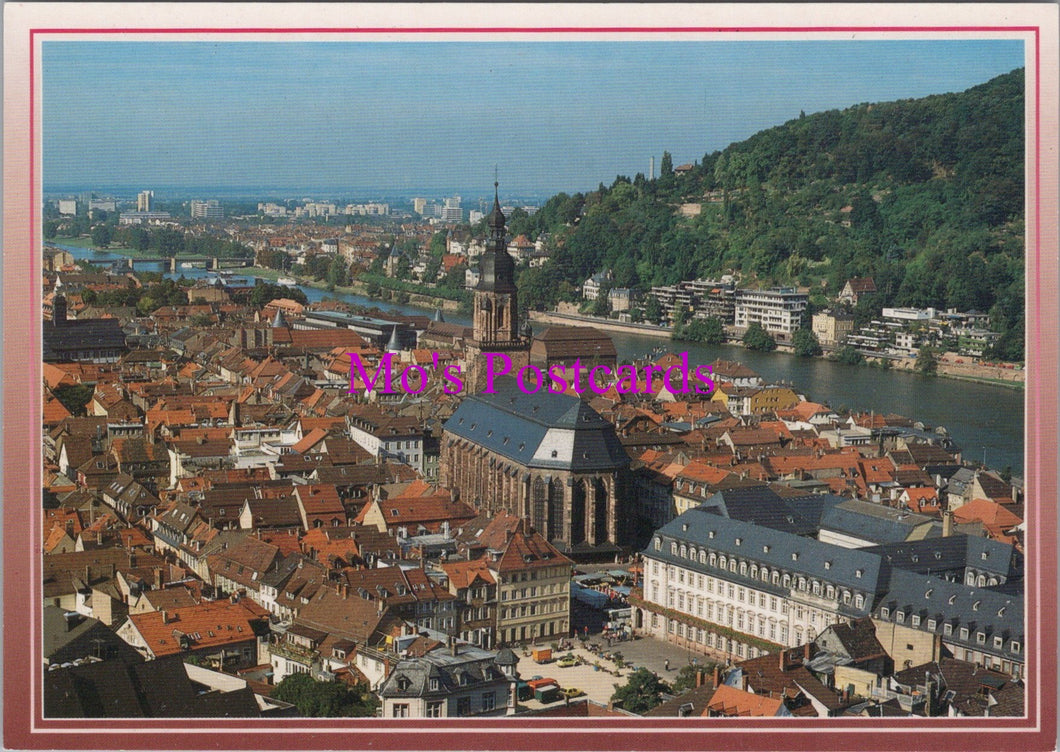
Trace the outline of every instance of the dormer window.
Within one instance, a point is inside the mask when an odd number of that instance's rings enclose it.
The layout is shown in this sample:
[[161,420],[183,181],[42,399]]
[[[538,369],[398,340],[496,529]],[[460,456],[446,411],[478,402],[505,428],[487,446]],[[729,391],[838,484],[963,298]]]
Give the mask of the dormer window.
[[432,677],[429,681],[429,691],[438,691],[440,687],[440,683],[438,678]]

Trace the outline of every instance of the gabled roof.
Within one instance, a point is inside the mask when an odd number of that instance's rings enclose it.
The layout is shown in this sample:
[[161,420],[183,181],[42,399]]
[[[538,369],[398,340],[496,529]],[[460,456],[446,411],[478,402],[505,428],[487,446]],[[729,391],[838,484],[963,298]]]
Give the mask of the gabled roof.
[[204,602],[197,605],[165,612],[159,611],[132,615],[128,617],[154,657],[178,654],[190,650],[217,648],[256,639],[256,633],[267,627],[262,619],[247,607],[247,600],[234,604],[227,601]]
[[521,392],[513,379],[497,379],[495,394],[474,394],[465,398],[444,427],[447,434],[476,443],[520,465],[581,471],[606,470],[628,466],[629,458],[616,435],[612,424],[604,419],[582,400],[573,396],[543,392],[532,395]]
[[775,699],[768,696],[754,694],[723,684],[717,688],[707,704],[707,708],[703,715],[715,714],[727,717],[774,717],[780,715],[785,715],[783,699]]

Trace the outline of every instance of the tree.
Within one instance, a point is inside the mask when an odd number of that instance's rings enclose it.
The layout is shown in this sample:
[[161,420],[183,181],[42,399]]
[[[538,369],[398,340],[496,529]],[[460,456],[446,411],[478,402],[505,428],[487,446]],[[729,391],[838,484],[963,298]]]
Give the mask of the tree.
[[744,334],[743,343],[748,349],[763,351],[771,351],[777,348],[776,342],[772,336],[758,323],[753,323]]
[[685,326],[679,333],[675,333],[674,338],[677,339],[708,344],[720,344],[724,342],[725,337],[723,325],[720,320],[714,317],[709,317],[705,319],[696,318]]
[[862,362],[863,356],[857,349],[850,345],[846,345],[838,350],[832,355],[832,359],[838,362],[850,365],[856,365]]
[[99,248],[106,248],[110,245],[112,238],[111,228],[104,224],[98,224],[91,230],[91,237],[93,245]]
[[938,363],[937,358],[933,349],[924,347],[919,350],[915,365],[915,369],[922,374],[932,375],[937,373]]
[[328,267],[326,278],[329,288],[333,288],[337,286],[343,286],[349,284],[349,268],[343,256],[339,255],[335,255]]
[[303,716],[312,717],[374,717],[378,703],[368,690],[359,685],[355,687],[336,680],[324,682],[315,680],[309,674],[295,673],[287,676],[278,684],[274,693],[275,698],[295,705]]
[[668,151],[664,151],[660,165],[660,176],[664,176],[671,175],[673,171],[673,167],[672,156]]
[[610,284],[605,283],[600,289],[596,298],[592,303],[590,310],[591,315],[601,317],[607,317],[611,312],[611,308],[609,295],[610,289]]
[[647,322],[654,324],[658,324],[663,314],[662,308],[657,298],[653,295],[649,295],[646,301],[644,311],[644,316]]
[[715,664],[710,662],[699,664],[687,664],[679,670],[672,684],[672,693],[677,695],[696,687],[697,672],[703,672],[708,675],[711,675]]
[[644,668],[639,668],[629,676],[627,683],[621,686],[615,684],[616,690],[610,699],[617,704],[621,702],[621,707],[625,710],[633,713],[642,714],[658,705],[661,701],[661,695],[664,685],[655,674]]
[[807,329],[800,329],[793,335],[793,347],[796,355],[809,357],[821,355],[822,351],[818,341],[816,337],[812,331]]
[[79,384],[73,385],[69,384],[57,387],[52,391],[55,397],[73,416],[83,416],[85,412],[85,407],[94,394],[94,386]]

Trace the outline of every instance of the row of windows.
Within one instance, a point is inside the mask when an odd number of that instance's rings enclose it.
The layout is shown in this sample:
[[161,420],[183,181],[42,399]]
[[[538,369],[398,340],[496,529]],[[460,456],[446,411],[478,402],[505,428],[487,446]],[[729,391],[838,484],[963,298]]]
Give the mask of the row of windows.
[[[538,603],[501,609],[501,619],[516,618],[538,615],[539,610]],[[567,603],[556,601],[546,601],[540,605],[540,613],[545,614],[561,612],[566,611]]]
[[[943,636],[954,636],[955,627],[952,621],[943,621],[942,626]],[[971,637],[970,629],[966,627],[958,627],[957,633],[960,639],[966,641]],[[931,618],[923,622],[928,631],[935,632],[938,628],[938,620]],[[999,635],[994,635],[992,641],[993,648],[1000,650],[1004,648],[1004,638]],[[975,640],[978,645],[985,645],[987,641],[987,633],[978,630],[975,634]],[[915,628],[919,628],[922,624],[922,617],[918,614],[911,614],[910,619],[910,625]],[[905,623],[906,613],[900,610],[894,613],[895,622]],[[1021,648],[1020,642],[1013,640],[1010,644],[1010,652],[1019,653]],[[884,606],[881,610],[881,617],[885,619],[890,618],[890,609]]]
[[[854,606],[859,609],[864,607],[865,601],[864,595],[814,579],[777,570],[724,555],[720,555],[701,548],[698,552],[698,563],[704,564],[754,579],[784,588],[793,588],[803,592],[812,593],[816,596],[832,599],[841,598],[844,604],[850,605],[853,601]],[[694,546],[690,548],[671,541],[671,553],[697,562],[697,550]],[[685,582],[685,570],[675,566],[678,582]],[[661,539],[655,538],[656,550],[661,547]],[[863,570],[857,569],[854,576],[863,577]],[[653,572],[657,572],[658,562],[653,561]],[[830,568],[832,562],[826,561],[824,565],[826,569]],[[696,575],[688,572],[689,580]],[[797,559],[798,554],[794,553],[792,559]],[[736,538],[738,546],[742,539]],[[675,574],[670,569],[670,577]],[[763,548],[768,552],[769,546]]]
[[534,586],[523,588],[503,589],[501,592],[501,601],[524,599],[527,598],[535,598],[539,596],[558,595],[566,593],[566,584],[550,584],[540,586],[540,593],[538,586]]

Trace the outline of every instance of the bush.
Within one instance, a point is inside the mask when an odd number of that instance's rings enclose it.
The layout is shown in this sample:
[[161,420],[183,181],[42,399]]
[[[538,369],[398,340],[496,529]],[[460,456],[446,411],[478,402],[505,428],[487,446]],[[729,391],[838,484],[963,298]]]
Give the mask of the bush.
[[749,349],[761,351],[771,351],[776,349],[776,343],[773,337],[759,324],[755,323],[749,327],[743,338],[743,344]]

